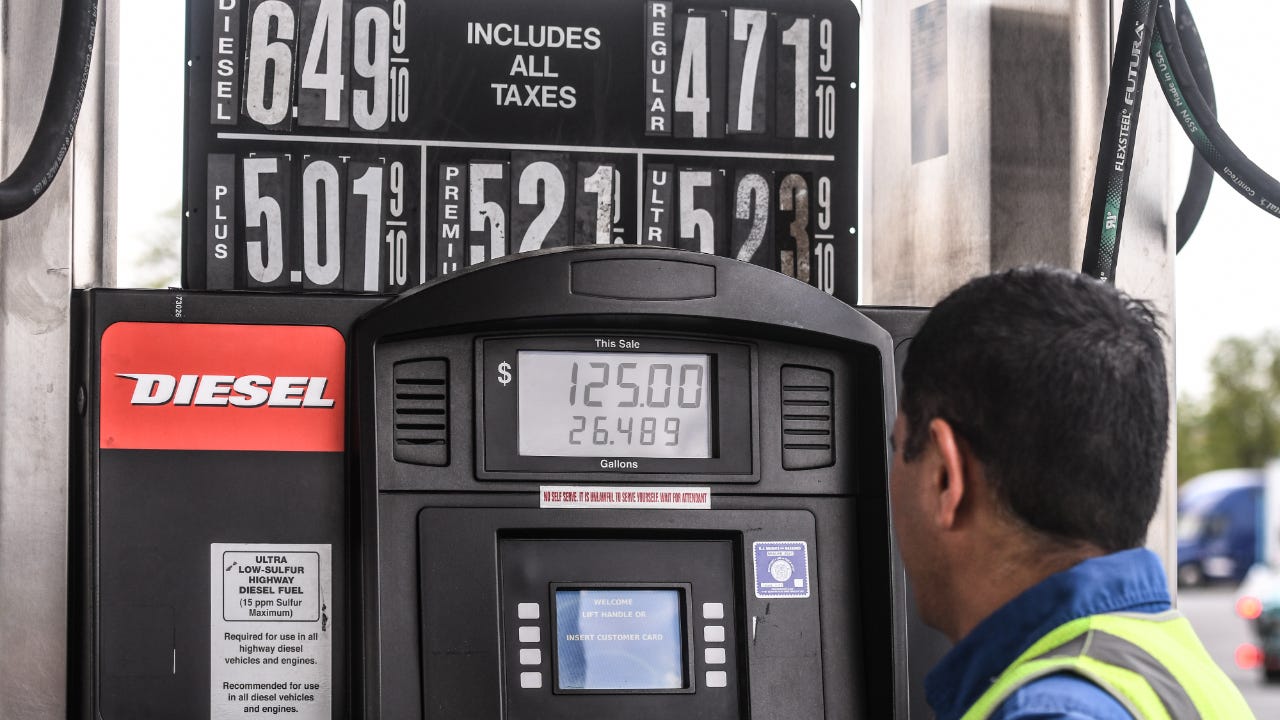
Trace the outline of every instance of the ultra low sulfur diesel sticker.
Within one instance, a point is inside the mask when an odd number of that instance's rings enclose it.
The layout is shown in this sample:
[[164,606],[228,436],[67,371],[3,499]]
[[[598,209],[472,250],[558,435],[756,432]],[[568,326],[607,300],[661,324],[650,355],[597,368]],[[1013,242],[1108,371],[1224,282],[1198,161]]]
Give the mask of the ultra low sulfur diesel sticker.
[[306,720],[329,720],[332,716],[332,613],[331,546],[327,544],[214,544],[210,546],[211,575],[210,656],[211,719],[216,720],[250,717],[284,716]]

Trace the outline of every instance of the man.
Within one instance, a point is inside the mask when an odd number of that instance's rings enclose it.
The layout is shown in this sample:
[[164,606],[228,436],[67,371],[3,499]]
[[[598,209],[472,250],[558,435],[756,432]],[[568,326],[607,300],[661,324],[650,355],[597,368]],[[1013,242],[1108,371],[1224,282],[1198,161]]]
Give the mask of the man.
[[922,618],[956,643],[925,681],[928,698],[939,720],[1115,720],[1167,718],[1246,719],[1253,717],[1238,692],[1207,655],[1186,620],[1173,611],[1159,557],[1141,547],[1158,501],[1167,442],[1168,391],[1160,328],[1151,307],[1097,281],[1065,270],[1019,269],[974,280],[940,302],[912,343],[904,372],[902,406],[895,428],[891,493],[896,533]]

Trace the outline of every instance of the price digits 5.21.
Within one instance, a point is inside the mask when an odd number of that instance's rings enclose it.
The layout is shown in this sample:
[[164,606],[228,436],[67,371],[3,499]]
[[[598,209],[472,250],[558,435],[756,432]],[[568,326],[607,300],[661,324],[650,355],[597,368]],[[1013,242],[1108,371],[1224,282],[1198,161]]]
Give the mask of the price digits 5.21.
[[[411,105],[409,60],[406,54],[408,38],[408,0],[217,0],[214,20],[212,114],[213,124],[238,124],[230,108],[241,93],[240,118],[270,130],[289,131],[298,126],[348,129],[379,133],[409,121]],[[241,3],[246,5],[244,26],[239,25]]]

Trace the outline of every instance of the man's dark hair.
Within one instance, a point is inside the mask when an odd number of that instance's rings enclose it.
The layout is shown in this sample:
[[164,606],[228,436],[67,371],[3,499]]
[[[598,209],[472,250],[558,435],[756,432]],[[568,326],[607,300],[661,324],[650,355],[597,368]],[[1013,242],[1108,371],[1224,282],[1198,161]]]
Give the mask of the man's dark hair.
[[1142,545],[1159,497],[1168,430],[1168,390],[1161,329],[1152,307],[1092,278],[1064,270],[1040,267],[1016,269],[972,280],[939,303],[912,342],[904,369],[902,406],[907,422],[904,457],[911,461],[927,446],[929,421],[937,417],[947,421],[983,464],[999,502],[1025,525],[1058,541],[1092,543],[1110,552]]

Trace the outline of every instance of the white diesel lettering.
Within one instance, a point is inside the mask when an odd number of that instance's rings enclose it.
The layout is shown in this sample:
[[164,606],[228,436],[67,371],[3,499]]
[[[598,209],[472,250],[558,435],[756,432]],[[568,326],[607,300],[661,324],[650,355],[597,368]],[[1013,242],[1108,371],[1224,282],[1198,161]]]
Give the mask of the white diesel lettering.
[[234,376],[218,375],[183,375],[178,377],[160,374],[119,374],[118,377],[133,380],[135,385],[130,401],[132,405],[163,405],[213,407],[231,406],[244,408],[267,407],[300,408],[334,408],[335,400],[324,397],[328,382],[327,377],[271,377],[259,375]]
[[131,400],[132,405],[155,405],[168,403],[172,397],[176,384],[176,380],[173,376],[165,375],[139,374],[122,374],[118,376],[136,381],[135,388]]

